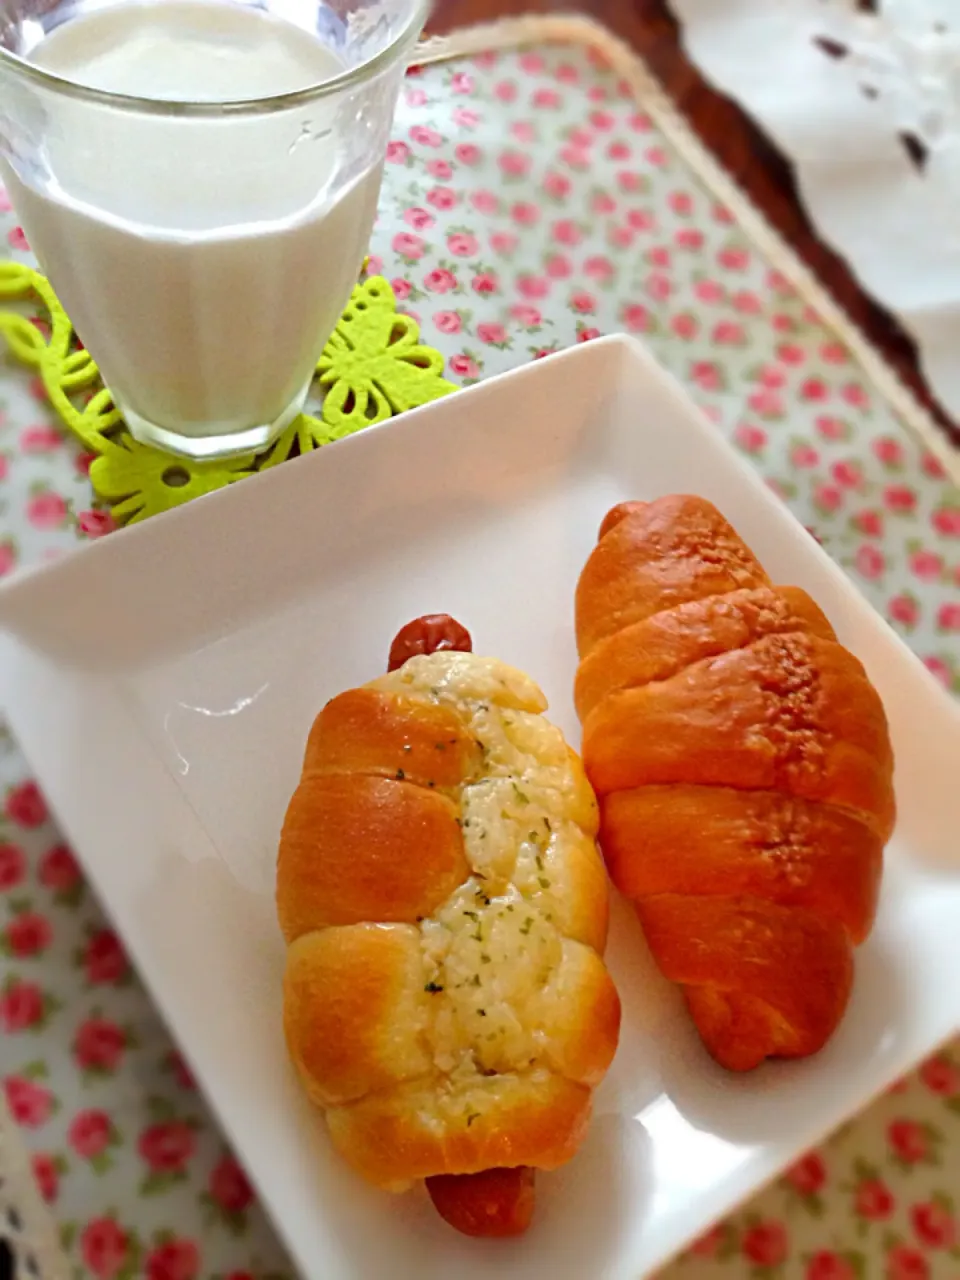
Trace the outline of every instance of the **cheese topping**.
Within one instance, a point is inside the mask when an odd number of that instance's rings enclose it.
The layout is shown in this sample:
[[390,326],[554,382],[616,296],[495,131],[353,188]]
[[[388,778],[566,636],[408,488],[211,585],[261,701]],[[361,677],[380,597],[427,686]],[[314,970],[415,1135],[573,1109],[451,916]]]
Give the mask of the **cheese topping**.
[[531,678],[499,661],[461,652],[443,652],[412,658],[401,669],[371,682],[370,687],[446,704],[456,711],[482,749],[479,769],[452,797],[458,804],[470,877],[419,927],[428,1002],[423,1036],[435,1066],[458,1092],[477,1075],[563,1068],[551,1058],[551,1046],[564,1025],[564,1001],[594,956],[585,944],[577,889],[586,870],[596,875],[597,804],[577,759],[559,730],[540,715],[547,703]]

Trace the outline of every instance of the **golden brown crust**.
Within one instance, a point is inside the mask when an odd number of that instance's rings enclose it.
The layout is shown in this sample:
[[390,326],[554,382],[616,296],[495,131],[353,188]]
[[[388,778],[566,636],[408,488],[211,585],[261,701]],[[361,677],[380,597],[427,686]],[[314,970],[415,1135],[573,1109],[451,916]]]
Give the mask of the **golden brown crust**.
[[278,860],[277,903],[281,928],[288,942],[323,926],[359,923],[364,921],[411,922],[431,913],[469,874],[455,805],[447,797],[407,782],[364,775],[310,775],[303,778],[291,801],[282,832]]
[[781,905],[803,907],[841,922],[855,944],[863,941],[873,926],[882,868],[882,840],[861,822],[835,808],[774,791],[740,791],[728,788],[677,784],[614,792],[605,801],[601,840],[612,881],[625,896],[636,901],[663,893],[721,896],[756,895]]
[[[619,1033],[620,1001],[600,957],[608,922],[608,886],[594,838],[598,822],[597,804],[578,757],[542,715],[543,695],[527,677],[492,660],[461,652],[414,656],[402,669],[332,700],[317,717],[310,735],[300,782],[288,808],[278,852],[276,909],[289,946],[284,984],[284,1026],[289,1053],[310,1097],[325,1109],[335,1144],[364,1176],[387,1189],[432,1176],[554,1167],[574,1154],[588,1122],[591,1091],[612,1061]],[[517,1224],[523,1215],[522,1174],[500,1178],[498,1203],[481,1183],[459,1182],[450,1203],[466,1213]]]
[[371,1094],[356,1103],[328,1110],[327,1117],[334,1144],[346,1159],[369,1180],[386,1188],[442,1173],[476,1173],[486,1169],[528,1166],[546,1170],[558,1167],[573,1156],[584,1138],[591,1111],[591,1089],[541,1069],[522,1076],[506,1074],[474,1078],[461,1086],[450,1080],[439,1094],[433,1082],[415,1082],[385,1093]]
[[770,585],[769,580],[743,541],[726,522],[719,521],[715,507],[697,497],[678,496],[635,507],[601,539],[585,566],[578,585],[576,599],[577,639],[581,657],[585,657],[603,638],[661,611],[705,596]]
[[[556,1073],[569,1081],[594,1087],[600,1083],[610,1066],[618,1044],[621,1010],[619,996],[611,978],[599,955],[589,947],[567,939],[563,945],[563,956],[550,978],[538,994],[532,1012],[533,1021],[540,1029],[546,1048],[544,1060]],[[590,1019],[578,1017],[576,1011],[590,1009]]]
[[359,924],[345,927],[324,929],[301,936],[289,949],[284,979],[284,1025],[289,1053],[313,1100],[325,1106],[341,1104],[429,1072],[432,1065],[423,1037],[425,1020],[423,964],[418,930],[407,925]]
[[799,1057],[818,1052],[835,1029],[847,1005],[853,975],[851,947],[841,924],[803,909],[782,907],[754,897],[699,897],[691,895],[665,894],[646,898],[636,907],[646,938],[664,975],[685,988],[686,999],[705,1043],[720,1064],[734,1070],[752,1069],[768,1056]]
[[447,791],[460,786],[465,778],[477,770],[481,757],[477,742],[466,733],[462,720],[448,707],[369,688],[359,688],[346,691],[327,704],[314,723],[305,752],[304,775],[364,773],[409,781],[424,787]]
[[679,783],[773,790],[835,805],[855,814],[887,840],[893,825],[892,758],[883,708],[860,663],[838,643],[797,633],[769,636],[747,647],[698,662],[668,679],[617,692],[597,706],[584,723],[584,761],[598,796],[645,785]]
[[[606,946],[609,923],[609,886],[605,865],[593,841],[585,839],[576,843],[570,842],[566,847],[567,855],[557,877],[551,881],[553,916],[565,937],[584,943],[602,956]],[[551,858],[550,864],[555,865],[556,858]]]
[[830,641],[836,638],[825,616],[805,592],[791,588],[776,589],[761,587],[693,600],[620,629],[591,649],[578,668],[575,686],[575,700],[578,714],[583,721],[602,700],[614,692],[668,679],[702,660],[746,647],[765,636],[803,631]]
[[800,1056],[817,1051],[836,1027],[845,1007],[852,977],[852,945],[863,940],[873,923],[885,840],[894,826],[893,760],[884,710],[860,663],[840,645],[820,609],[797,588],[773,587],[751,552],[715,508],[700,498],[674,496],[651,503],[623,503],[608,514],[577,590],[577,634],[581,660],[574,694],[584,726],[584,764],[601,806],[601,845],[614,881],[635,903],[654,956],[664,973],[681,986],[704,1041],[717,1060],[734,1070],[748,1069],[769,1056]]

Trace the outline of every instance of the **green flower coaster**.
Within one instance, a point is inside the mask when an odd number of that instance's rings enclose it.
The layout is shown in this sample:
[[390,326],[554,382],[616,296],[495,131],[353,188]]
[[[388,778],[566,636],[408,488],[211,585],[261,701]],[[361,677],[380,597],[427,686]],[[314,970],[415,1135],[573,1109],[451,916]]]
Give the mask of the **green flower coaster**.
[[40,300],[50,318],[45,326],[15,310],[0,311],[0,333],[14,357],[37,370],[46,394],[59,419],[94,457],[89,472],[94,493],[118,523],[135,522],[333,441],[457,390],[443,378],[443,358],[437,350],[419,344],[419,325],[396,310],[396,300],[388,280],[374,276],[356,285],[352,298],[318,362],[316,378],[325,392],[319,419],[302,413],[266,453],[199,463],[134,441],[99,376],[97,365],[76,338],[68,317],[45,276],[27,266],[0,262],[0,301]]

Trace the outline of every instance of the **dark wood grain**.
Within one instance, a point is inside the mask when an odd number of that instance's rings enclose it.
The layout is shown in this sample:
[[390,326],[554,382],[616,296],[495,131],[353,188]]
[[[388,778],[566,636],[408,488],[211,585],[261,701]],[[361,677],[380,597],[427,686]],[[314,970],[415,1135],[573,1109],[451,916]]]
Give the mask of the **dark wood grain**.
[[712,90],[684,54],[679,28],[664,0],[579,0],[575,4],[548,0],[436,0],[429,30],[438,35],[460,26],[521,14],[589,13],[638,50],[707,145],[825,285],[837,301],[880,350],[936,418],[947,435],[960,447],[960,429],[943,414],[930,394],[918,367],[915,349],[894,318],[866,295],[842,260],[819,240],[798,199],[791,167],[775,147],[733,102]]

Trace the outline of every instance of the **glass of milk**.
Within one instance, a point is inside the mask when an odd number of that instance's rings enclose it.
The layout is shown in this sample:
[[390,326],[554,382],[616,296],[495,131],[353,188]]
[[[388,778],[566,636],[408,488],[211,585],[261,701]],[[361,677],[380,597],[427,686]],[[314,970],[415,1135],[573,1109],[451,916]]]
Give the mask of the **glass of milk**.
[[373,224],[390,126],[405,65],[425,20],[425,0],[68,0],[5,0],[0,9],[0,171],[32,247],[136,439],[198,459],[265,449],[303,407],[315,365],[355,285]]

